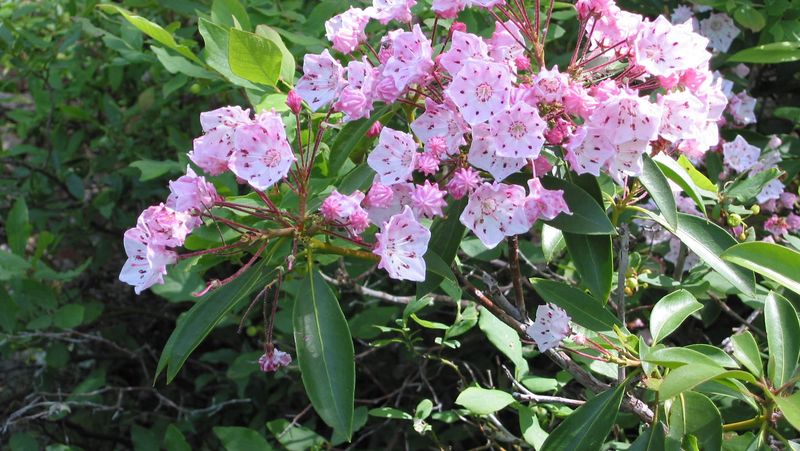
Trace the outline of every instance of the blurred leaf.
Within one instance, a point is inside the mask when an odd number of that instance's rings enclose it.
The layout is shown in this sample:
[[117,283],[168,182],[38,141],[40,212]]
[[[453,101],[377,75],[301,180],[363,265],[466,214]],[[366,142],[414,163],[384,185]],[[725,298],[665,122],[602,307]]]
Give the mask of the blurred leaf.
[[651,425],[644,431],[639,436],[630,446],[627,451],[665,451],[665,440],[664,425],[659,421],[656,425]]
[[184,435],[174,424],[170,424],[166,429],[163,441],[163,446],[170,451],[191,451],[192,449],[186,440]]
[[282,55],[280,49],[270,40],[252,33],[230,28],[228,40],[228,63],[233,73],[249,81],[269,86],[275,86],[280,76]]
[[0,281],[12,280],[23,276],[25,272],[29,269],[31,265],[28,261],[21,257],[4,250],[0,249]]
[[774,387],[780,387],[786,383],[793,377],[798,365],[798,360],[800,356],[800,321],[793,305],[785,298],[774,292],[770,292],[764,301],[764,317],[767,336],[769,355],[767,373]]
[[389,407],[382,407],[369,410],[369,415],[376,417],[394,419],[409,420],[413,419],[412,415],[408,413],[401,410]]
[[757,241],[738,244],[729,248],[722,253],[722,258],[726,260],[758,273],[777,282],[788,289],[800,294],[800,253],[789,248],[777,244]]
[[284,448],[288,451],[302,451],[312,449],[321,449],[321,446],[325,444],[325,439],[312,430],[302,426],[290,423],[287,419],[277,419],[267,423],[267,428]]
[[707,178],[707,176],[695,168],[692,162],[684,155],[680,155],[677,160],[677,162],[689,175],[694,183],[701,189],[711,193],[717,193],[717,186]]
[[535,291],[546,301],[563,308],[575,323],[595,332],[614,330],[614,327],[623,327],[618,318],[605,308],[603,303],[580,290],[560,282],[536,278],[530,279]]
[[752,373],[758,378],[761,378],[763,374],[763,366],[758,346],[752,334],[748,330],[731,337],[734,358],[747,368]]
[[551,432],[541,448],[542,451],[560,451],[564,450],[599,451],[602,445],[615,422],[625,390],[626,383],[621,383],[616,388],[610,389],[594,397],[579,407]]
[[173,55],[163,48],[156,46],[151,46],[151,49],[155,54],[158,59],[167,71],[173,74],[181,73],[189,76],[193,78],[214,79],[218,77],[213,73],[181,56]]
[[671,188],[665,176],[658,166],[648,154],[644,154],[643,159],[643,172],[638,178],[650,194],[659,210],[666,220],[673,228],[677,226],[677,214],[675,198]]
[[680,289],[665,296],[654,305],[650,318],[651,322],[650,327],[653,338],[653,344],[657,343],[677,329],[689,315],[699,310],[703,307],[687,290]]
[[130,166],[136,168],[141,172],[140,181],[147,181],[159,178],[165,175],[172,174],[177,174],[183,172],[184,168],[179,162],[170,160],[140,160],[130,163]]
[[588,288],[594,298],[604,303],[608,301],[613,281],[613,246],[611,237],[602,235],[582,235],[563,232],[563,237],[572,260],[580,276],[581,284]]
[[490,312],[485,308],[481,307],[478,325],[493,345],[510,360],[514,363],[516,376],[520,378],[529,371],[529,366],[522,353],[522,345],[518,333],[509,326],[498,319]]
[[226,451],[268,451],[273,449],[263,437],[255,431],[246,427],[234,427],[214,426],[213,432],[221,442]]
[[461,392],[455,401],[455,403],[464,407],[474,414],[481,415],[491,414],[500,410],[513,403],[514,399],[512,395],[503,391],[491,389],[486,389],[478,387],[469,387]]
[[251,24],[250,19],[243,5],[237,0],[213,0],[211,8],[211,18],[216,23],[228,27],[234,27],[235,23],[239,24],[243,30],[247,31],[251,30]]
[[544,187],[550,190],[563,190],[564,199],[569,207],[572,215],[561,214],[554,219],[545,223],[564,232],[587,235],[612,235],[617,233],[606,213],[590,194],[578,186],[565,180],[550,176],[544,176],[541,180]]
[[80,325],[83,321],[85,309],[82,305],[74,304],[66,304],[58,309],[54,314],[53,321],[55,326],[64,329],[72,329]]
[[306,391],[316,411],[326,423],[350,440],[353,428],[354,394],[355,381],[354,350],[348,326],[335,295],[318,271],[310,269],[296,294],[293,315],[294,334],[298,361]]
[[725,192],[725,196],[731,198],[735,199],[743,203],[753,200],[764,188],[769,183],[781,175],[781,171],[777,168],[770,168],[753,175],[749,174],[741,179],[734,182],[730,186]]
[[766,20],[760,12],[749,4],[741,4],[734,9],[733,16],[735,21],[754,32],[757,32],[764,28],[766,24]]
[[[14,254],[24,257],[27,244],[32,228],[29,222],[29,213],[26,201],[22,196],[14,202],[13,207],[9,210],[5,225],[5,229],[7,236],[8,244]],[[4,280],[1,276],[0,280]]]
[[740,51],[728,58],[728,62],[734,62],[764,64],[773,64],[790,62],[800,60],[800,41],[792,42],[787,41],[785,42],[777,42],[749,48]]

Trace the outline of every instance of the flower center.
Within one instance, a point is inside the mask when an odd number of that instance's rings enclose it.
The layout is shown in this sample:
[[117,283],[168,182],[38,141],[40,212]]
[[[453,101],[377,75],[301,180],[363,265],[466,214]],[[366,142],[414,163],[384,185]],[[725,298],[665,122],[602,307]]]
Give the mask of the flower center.
[[494,213],[496,209],[497,205],[496,201],[493,199],[484,199],[481,203],[481,212],[485,215],[490,215]]
[[493,91],[492,86],[485,82],[477,86],[475,91],[477,99],[481,102],[487,102],[491,98]]
[[509,128],[509,133],[513,138],[518,139],[522,138],[527,132],[527,128],[522,122],[518,121],[514,121]]
[[276,167],[279,163],[281,158],[280,153],[277,149],[271,149],[267,151],[262,160],[265,165],[271,168]]

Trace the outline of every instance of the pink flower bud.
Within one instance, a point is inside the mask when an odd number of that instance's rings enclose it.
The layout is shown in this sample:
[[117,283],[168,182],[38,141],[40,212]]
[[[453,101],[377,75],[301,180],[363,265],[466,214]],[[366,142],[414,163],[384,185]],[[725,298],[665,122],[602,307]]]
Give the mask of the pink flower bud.
[[523,55],[520,55],[515,58],[514,62],[517,69],[518,70],[522,71],[530,68],[530,59]]
[[466,32],[467,28],[466,24],[464,22],[454,21],[452,24],[450,29],[451,33],[458,31],[462,32]]
[[382,128],[383,130],[383,124],[376,120],[368,130],[366,134],[366,136],[370,138],[374,138],[380,135]]
[[292,112],[292,113],[297,114],[302,110],[302,100],[300,96],[296,92],[293,88],[289,92],[287,96],[286,104]]

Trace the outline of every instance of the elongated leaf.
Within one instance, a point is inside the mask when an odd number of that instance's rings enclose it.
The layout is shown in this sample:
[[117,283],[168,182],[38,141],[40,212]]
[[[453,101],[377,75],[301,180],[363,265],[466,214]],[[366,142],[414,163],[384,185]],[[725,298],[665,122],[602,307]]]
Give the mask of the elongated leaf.
[[615,316],[598,300],[586,295],[583,291],[560,282],[535,278],[531,278],[531,283],[538,294],[546,301],[554,304],[564,309],[575,323],[594,331],[606,331],[613,330],[614,326],[623,327],[619,319]]
[[549,190],[564,190],[564,198],[572,213],[571,215],[563,214],[546,223],[565,232],[577,234],[602,235],[612,235],[616,232],[605,211],[590,194],[576,185],[565,180],[550,176],[546,176],[541,179],[543,186]]
[[528,372],[529,366],[522,353],[522,345],[518,333],[510,327],[498,319],[490,312],[484,308],[480,308],[480,314],[478,324],[480,329],[484,332],[491,343],[514,363],[516,376],[519,380]]
[[798,392],[788,397],[781,397],[775,396],[773,398],[780,409],[783,413],[786,419],[796,430],[800,431],[800,392]]
[[684,155],[680,155],[677,160],[677,164],[681,166],[689,175],[694,182],[700,189],[712,194],[716,194],[718,190],[716,185],[704,174],[695,168],[692,162]]
[[652,351],[647,354],[644,359],[645,361],[669,368],[677,368],[686,365],[692,365],[696,364],[712,366],[717,366],[715,360],[699,352],[687,348],[679,347],[671,347],[669,348],[663,348]]
[[800,60],[800,42],[796,41],[787,41],[783,42],[778,42],[757,46],[742,50],[731,56],[728,60],[730,62],[753,63],[762,64],[770,64],[790,62]]
[[700,188],[694,182],[688,172],[669,156],[663,153],[657,155],[654,160],[667,178],[671,180],[683,189],[683,190],[695,203],[703,214],[706,212],[704,203],[702,199]]
[[735,335],[731,338],[733,349],[733,357],[737,360],[759,379],[763,374],[763,366],[758,346],[753,336],[748,330],[742,333]]
[[274,449],[269,444],[259,433],[252,429],[245,427],[229,427],[217,426],[213,428],[214,434],[218,437],[226,451],[265,451]]
[[733,372],[716,365],[707,365],[695,363],[691,365],[685,365],[671,371],[663,380],[659,388],[659,392],[662,399],[668,399],[693,388],[701,383],[726,375]]
[[471,411],[472,413],[480,415],[487,415],[498,411],[513,403],[514,399],[512,395],[504,391],[477,387],[469,387],[460,393],[455,402]]
[[14,254],[24,257],[27,244],[32,228],[29,222],[29,213],[25,198],[21,197],[15,201],[13,206],[9,211],[5,226],[6,233],[9,246]]
[[263,257],[235,280],[203,297],[187,312],[181,316],[163,351],[156,372],[156,379],[165,366],[167,370],[167,383],[171,382],[177,374],[189,356],[205,338],[227,314],[248,299],[249,295],[269,282],[274,276],[271,271],[281,262],[287,249],[283,245],[286,240],[278,240],[270,246]]
[[665,436],[663,423],[659,422],[658,423],[647,428],[631,445],[628,449],[628,451],[661,451],[665,450]]
[[594,297],[604,303],[608,300],[613,280],[613,247],[611,237],[606,235],[580,235],[563,231],[563,237],[572,260],[581,278],[581,283],[591,292]]
[[353,426],[355,377],[354,350],[348,326],[335,295],[318,271],[311,269],[302,283],[296,295],[293,316],[294,335],[298,361],[306,391],[317,413],[330,426],[350,440]]
[[702,304],[698,302],[692,294],[685,290],[680,289],[665,296],[657,302],[652,311],[650,327],[654,344],[660,341],[678,328],[688,316],[702,308]]
[[781,171],[776,168],[770,168],[758,173],[754,175],[748,175],[733,183],[725,192],[725,196],[736,200],[743,203],[748,202],[756,197],[762,191],[764,187],[777,177],[781,175]]
[[449,267],[455,257],[463,235],[465,227],[459,220],[459,216],[466,205],[467,199],[465,198],[449,205],[445,211],[445,218],[437,219],[431,227],[431,237],[428,250],[425,255],[426,259],[430,258],[427,254],[436,254],[439,261],[434,264],[444,265],[450,273],[448,274],[441,271],[434,271],[435,267],[432,265],[428,268],[425,281],[418,284],[416,294],[418,299],[436,289],[447,276],[453,276]]
[[565,248],[565,244],[562,232],[559,230],[546,224],[543,224],[542,229],[542,249],[545,260],[548,263],[559,253]]
[[780,387],[790,380],[796,371],[800,354],[800,323],[795,308],[788,300],[774,292],[770,292],[765,300],[764,312],[769,354],[767,372],[769,378],[775,387]]
[[678,227],[673,230],[661,216],[648,212],[648,216],[671,232],[713,269],[721,275],[729,282],[745,294],[751,297],[755,295],[755,278],[752,272],[736,266],[721,258],[724,251],[737,244],[736,240],[722,228],[702,218],[682,213],[678,213]]
[[413,416],[410,414],[401,410],[389,407],[383,407],[379,408],[376,408],[369,410],[368,415],[383,418],[396,419],[409,420],[413,420]]
[[228,45],[228,63],[233,73],[249,81],[269,86],[275,86],[279,78],[281,71],[282,54],[278,46],[268,39],[258,35],[232,28],[229,32]]
[[546,439],[541,449],[543,451],[553,451],[576,450],[587,451],[600,450],[606,437],[613,426],[620,408],[625,389],[625,384],[621,384],[614,388],[602,393],[591,399],[577,409],[564,420]]
[[658,166],[648,154],[644,154],[643,159],[643,172],[638,178],[650,194],[659,210],[666,220],[673,228],[677,226],[677,209],[675,199],[671,188],[666,178],[661,170]]
[[336,175],[353,152],[362,140],[372,140],[372,138],[367,138],[366,135],[371,126],[385,115],[389,115],[394,113],[396,106],[389,105],[385,105],[372,112],[369,118],[361,119],[348,123],[339,131],[330,147],[331,149],[328,165],[330,174]]
[[710,399],[702,394],[694,392],[687,392],[677,397],[670,410],[669,415],[670,430],[668,440],[679,445],[685,436],[693,435],[705,450],[720,450],[722,443],[722,419],[719,411]]
[[746,242],[730,247],[722,254],[722,258],[760,274],[779,283],[783,286],[795,292],[800,294],[800,253],[787,247],[776,244],[763,242]]

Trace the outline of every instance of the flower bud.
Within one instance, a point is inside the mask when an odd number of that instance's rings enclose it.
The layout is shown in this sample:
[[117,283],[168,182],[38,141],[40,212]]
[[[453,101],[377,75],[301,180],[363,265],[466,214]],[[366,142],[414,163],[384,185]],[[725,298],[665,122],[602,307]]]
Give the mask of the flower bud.
[[757,215],[760,213],[761,209],[761,207],[757,204],[755,204],[750,207],[750,210],[753,215]]
[[740,215],[734,213],[727,216],[727,224],[731,227],[736,227],[740,225],[742,221],[742,219]]
[[450,27],[451,33],[457,31],[462,32],[466,32],[467,28],[466,24],[464,22],[454,21]]
[[366,134],[366,136],[370,138],[374,138],[380,135],[383,126],[379,121],[375,121],[372,125],[368,130]]
[[302,108],[302,100],[300,96],[296,92],[293,88],[287,95],[286,104],[289,108],[294,114],[299,114]]
[[530,59],[523,55],[519,55],[521,56],[516,57],[514,61],[516,69],[522,71],[530,68]]

